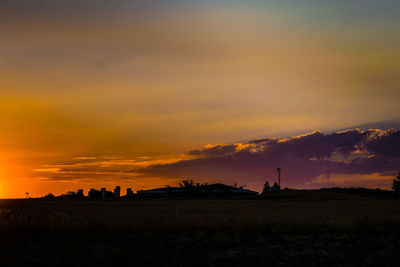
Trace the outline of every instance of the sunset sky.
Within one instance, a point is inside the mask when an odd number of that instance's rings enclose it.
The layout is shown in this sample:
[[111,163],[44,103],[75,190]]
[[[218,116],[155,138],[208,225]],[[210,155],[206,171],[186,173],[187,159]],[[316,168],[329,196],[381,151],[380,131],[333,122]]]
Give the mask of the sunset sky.
[[135,190],[168,185],[175,186],[179,180],[190,177],[200,181],[246,184],[249,189],[260,191],[267,178],[272,184],[276,179],[276,167],[282,167],[283,187],[314,188],[330,186],[358,186],[388,188],[400,169],[400,0],[333,0],[196,1],[170,0],[155,1],[101,0],[7,0],[0,3],[0,198],[25,197],[25,191],[34,197],[50,193],[59,194],[72,190],[106,187],[110,190],[117,185]]

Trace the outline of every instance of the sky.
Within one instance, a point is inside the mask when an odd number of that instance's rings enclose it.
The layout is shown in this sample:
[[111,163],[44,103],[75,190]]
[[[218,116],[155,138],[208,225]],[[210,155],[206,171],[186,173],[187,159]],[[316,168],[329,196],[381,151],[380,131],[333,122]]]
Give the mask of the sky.
[[0,198],[39,196],[52,192],[58,194],[71,190],[121,186],[123,190],[128,187],[137,190],[167,185],[174,186],[181,180],[189,177],[201,181],[246,184],[248,188],[260,191],[265,180],[276,181],[276,167],[282,167],[282,185],[294,188],[317,188],[329,186],[359,186],[388,189],[393,178],[399,172],[400,86],[400,3],[396,0],[336,0],[194,1],[172,0],[155,1],[55,0],[5,0],[0,5]]

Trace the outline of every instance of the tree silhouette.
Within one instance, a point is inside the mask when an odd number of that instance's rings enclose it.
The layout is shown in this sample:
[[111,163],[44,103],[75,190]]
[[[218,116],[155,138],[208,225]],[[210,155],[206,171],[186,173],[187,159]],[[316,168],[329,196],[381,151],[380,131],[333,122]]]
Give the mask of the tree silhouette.
[[269,191],[270,187],[269,183],[270,182],[266,181],[263,188],[262,194],[267,193]]
[[242,190],[244,190],[245,189],[247,185],[245,184],[239,185],[235,182],[236,183],[232,184],[232,187]]
[[194,185],[194,180],[192,179],[185,179],[187,180],[183,180],[181,181],[183,182],[179,183],[180,187],[185,188],[185,189],[194,187],[195,183]]
[[399,174],[397,177],[398,178],[393,179],[392,188],[395,192],[400,192],[400,171]]
[[55,198],[54,194],[50,193],[49,193],[43,197],[47,200],[54,200]]

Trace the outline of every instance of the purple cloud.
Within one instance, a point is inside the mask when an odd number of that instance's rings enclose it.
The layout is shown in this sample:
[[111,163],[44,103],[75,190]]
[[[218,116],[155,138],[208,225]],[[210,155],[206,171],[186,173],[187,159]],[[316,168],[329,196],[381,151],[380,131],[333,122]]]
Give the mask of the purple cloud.
[[257,187],[267,179],[271,182],[275,181],[277,167],[282,167],[283,186],[304,187],[321,175],[340,174],[396,174],[400,167],[400,130],[375,130],[361,131],[357,129],[325,134],[318,131],[300,136],[285,138],[273,138],[252,140],[244,143],[209,145],[202,149],[192,151],[188,153],[196,158],[169,164],[161,164],[139,169],[138,172],[147,175],[156,175],[170,177],[192,177],[207,180],[222,180],[226,182],[239,182]]

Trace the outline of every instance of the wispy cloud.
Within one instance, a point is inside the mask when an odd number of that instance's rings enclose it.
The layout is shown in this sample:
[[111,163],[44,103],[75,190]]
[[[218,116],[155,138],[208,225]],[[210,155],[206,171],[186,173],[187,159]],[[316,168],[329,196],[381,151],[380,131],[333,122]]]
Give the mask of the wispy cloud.
[[136,172],[137,169],[140,169],[155,165],[171,164],[187,159],[194,158],[188,155],[182,155],[175,157],[142,157],[136,157],[127,155],[123,156],[109,155],[102,155],[98,156],[82,156],[72,157],[72,159],[48,164],[44,164],[39,167],[32,170],[35,174],[35,176],[43,180],[59,180],[77,181],[88,180],[97,181],[107,179],[120,179],[131,180],[138,177],[149,177],[146,175]]

